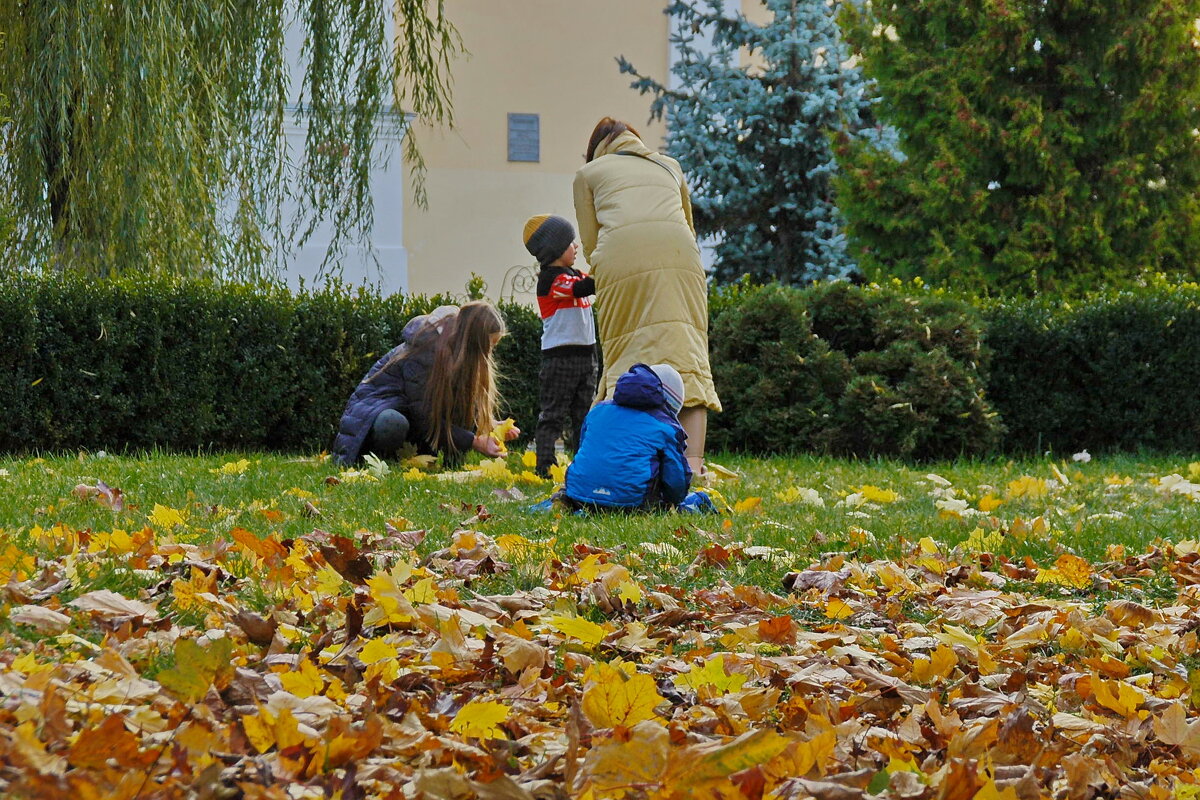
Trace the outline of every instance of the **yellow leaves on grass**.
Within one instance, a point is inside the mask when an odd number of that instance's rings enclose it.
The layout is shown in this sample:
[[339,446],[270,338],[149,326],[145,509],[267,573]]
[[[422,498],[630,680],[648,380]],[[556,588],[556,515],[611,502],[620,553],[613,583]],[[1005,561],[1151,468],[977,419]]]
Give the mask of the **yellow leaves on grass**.
[[1143,692],[1127,682],[1119,680],[1107,680],[1093,676],[1091,686],[1094,698],[1098,704],[1126,718],[1133,717],[1138,713],[1138,709],[1147,698]]
[[563,615],[553,616],[549,621],[551,626],[566,636],[580,641],[589,647],[594,647],[601,642],[608,632],[603,626],[582,618]]
[[596,662],[584,676],[585,688],[582,701],[582,711],[591,723],[599,728],[632,727],[638,723],[657,718],[654,709],[665,700],[659,693],[652,675],[635,672],[631,674],[619,667],[603,662]]
[[1052,568],[1039,570],[1035,579],[1035,583],[1050,583],[1057,584],[1075,589],[1085,589],[1091,587],[1093,580],[1092,568],[1089,562],[1079,557],[1068,553],[1059,556]]
[[673,682],[680,687],[698,691],[704,688],[711,688],[718,696],[725,693],[739,691],[749,677],[745,673],[728,673],[726,669],[726,658],[724,654],[719,654],[705,662],[693,665],[690,671],[676,676]]
[[861,485],[857,490],[856,493],[861,495],[864,501],[882,504],[890,504],[896,502],[901,496],[893,490],[885,489],[869,484]]
[[180,697],[184,702],[194,703],[200,700],[215,683],[219,688],[232,672],[233,667],[230,661],[233,651],[233,642],[228,636],[209,642],[204,648],[194,639],[181,639],[176,642],[174,649],[175,666],[159,673],[157,677],[159,683]]
[[824,613],[827,618],[835,620],[839,620],[847,618],[853,615],[855,611],[848,603],[843,600],[837,598],[833,598],[826,603],[824,607]]
[[1006,494],[1007,499],[1011,500],[1024,497],[1033,500],[1038,500],[1047,496],[1048,492],[1047,480],[1026,475],[1008,483]]
[[243,475],[248,469],[251,462],[247,459],[240,459],[236,461],[227,462],[218,468],[211,468],[209,472],[216,475],[223,475],[227,476],[234,475]]
[[913,679],[919,683],[926,684],[949,677],[958,664],[958,657],[953,649],[943,643],[933,651],[928,658],[918,658],[913,662],[912,673]]
[[174,508],[155,503],[152,512],[149,517],[149,521],[155,528],[166,531],[170,531],[176,527],[186,525],[185,517],[182,512]]
[[793,486],[774,494],[775,498],[785,504],[801,503],[818,507],[824,507],[825,503],[817,490],[810,488],[797,486]]

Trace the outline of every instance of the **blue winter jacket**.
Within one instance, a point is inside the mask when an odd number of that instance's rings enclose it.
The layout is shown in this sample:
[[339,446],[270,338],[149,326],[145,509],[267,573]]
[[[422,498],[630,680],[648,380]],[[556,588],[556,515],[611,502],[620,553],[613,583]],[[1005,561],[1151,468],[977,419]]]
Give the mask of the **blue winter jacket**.
[[567,469],[564,491],[568,497],[583,504],[615,508],[643,508],[678,505],[688,493],[691,471],[685,456],[686,435],[675,416],[667,407],[660,379],[645,364],[636,364],[617,380],[612,400],[597,404],[588,414],[583,424],[580,446],[573,462]]

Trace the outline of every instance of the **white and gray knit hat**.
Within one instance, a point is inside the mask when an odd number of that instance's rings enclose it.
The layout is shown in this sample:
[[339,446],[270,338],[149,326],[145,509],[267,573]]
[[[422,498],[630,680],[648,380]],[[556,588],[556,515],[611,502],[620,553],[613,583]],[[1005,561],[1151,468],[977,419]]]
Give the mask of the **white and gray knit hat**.
[[667,364],[656,364],[649,367],[660,379],[668,406],[677,415],[682,408],[684,397],[684,387],[682,377],[675,368]]

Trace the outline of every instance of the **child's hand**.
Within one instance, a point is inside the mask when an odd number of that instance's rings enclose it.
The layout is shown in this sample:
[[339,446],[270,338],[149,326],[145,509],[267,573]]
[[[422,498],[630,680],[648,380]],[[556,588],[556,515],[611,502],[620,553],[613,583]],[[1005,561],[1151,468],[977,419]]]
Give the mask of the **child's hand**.
[[499,443],[495,440],[490,433],[485,435],[478,435],[474,438],[473,445],[473,449],[482,454],[489,457],[494,458],[498,457],[504,454]]

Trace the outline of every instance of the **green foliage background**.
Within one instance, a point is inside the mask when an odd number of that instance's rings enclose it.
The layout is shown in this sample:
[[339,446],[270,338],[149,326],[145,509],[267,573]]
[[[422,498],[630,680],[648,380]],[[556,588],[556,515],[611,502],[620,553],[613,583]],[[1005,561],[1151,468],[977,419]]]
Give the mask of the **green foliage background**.
[[[926,459],[1006,453],[1153,451],[1194,452],[1200,436],[1200,398],[1194,388],[1200,369],[1200,285],[1162,282],[1067,303],[1044,299],[974,300],[898,280],[881,287],[823,283],[806,289],[738,283],[715,291],[710,302],[712,367],[725,412],[710,416],[709,449],[763,454],[808,452]],[[262,450],[314,453],[329,448],[345,401],[370,364],[396,343],[406,321],[452,298],[388,296],[335,284],[297,294],[274,285],[240,285],[162,275],[98,280],[79,275],[19,276],[0,281],[0,451],[21,452],[83,449]],[[501,303],[509,333],[497,350],[505,412],[531,436],[537,416],[541,321],[527,305]]]
[[896,287],[864,289],[843,282],[819,284],[804,290],[769,287],[738,291],[738,301],[718,303],[710,334],[713,375],[726,412],[709,418],[712,447],[765,453],[808,451],[924,458],[942,458],[990,452],[999,444],[1002,424],[984,397],[986,356],[979,322],[967,304],[934,293],[912,294]]
[[[334,284],[318,290],[293,294],[280,287],[235,285],[165,276],[96,280],[77,275],[44,277],[23,276],[0,281],[0,370],[9,378],[0,385],[0,450],[125,449],[260,449],[311,452],[329,448],[346,399],[373,361],[397,343],[405,322],[447,300],[443,297],[383,296]],[[525,421],[536,417],[536,367],[523,352],[539,319],[524,306],[500,305],[514,336],[503,342],[497,355],[510,372],[500,389],[508,397],[508,412]]]
[[1195,277],[1200,254],[1200,54],[1195,39],[1200,0],[1137,0],[1093,3],[1010,0],[1000,3],[963,3],[956,0],[899,0],[852,7],[843,16],[848,38],[861,51],[863,71],[878,83],[880,119],[899,130],[904,157],[844,138],[839,147],[839,204],[848,220],[853,252],[869,276],[917,277],[961,289],[993,293],[1093,289],[1157,271]]
[[[449,62],[462,49],[456,31],[443,14],[442,2],[355,0],[333,3],[214,3],[203,0],[148,0],[136,3],[0,0],[4,39],[0,52],[0,93],[13,101],[1,135],[0,196],[12,201],[17,223],[0,243],[0,270],[37,270],[44,265],[99,274],[127,271],[213,272],[250,279],[274,274],[273,250],[300,246],[319,220],[330,221],[330,255],[371,228],[373,211],[369,182],[379,132],[402,128],[406,111],[432,123],[450,122]],[[283,134],[284,119],[293,113],[307,134],[302,152],[288,152]],[[406,134],[403,149],[421,194],[421,157],[414,137]],[[284,36],[290,29],[302,38],[297,64],[288,64]],[[298,203],[299,217],[285,220],[281,204],[285,197]],[[299,87],[291,87],[293,70],[300,78]]]

